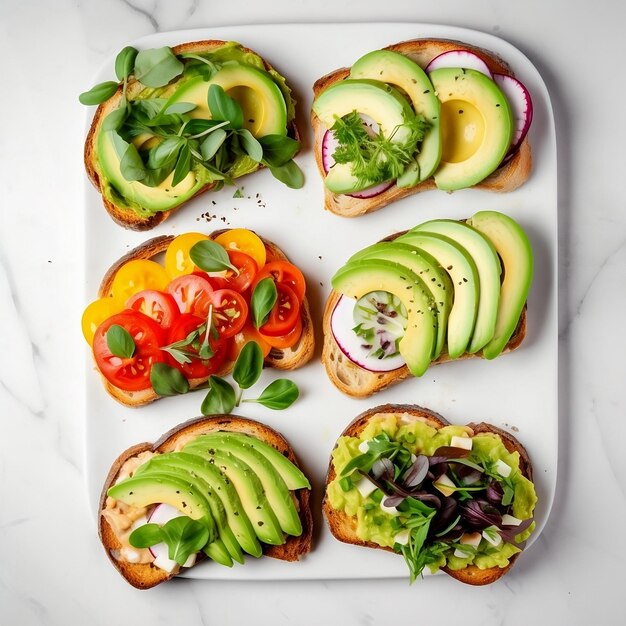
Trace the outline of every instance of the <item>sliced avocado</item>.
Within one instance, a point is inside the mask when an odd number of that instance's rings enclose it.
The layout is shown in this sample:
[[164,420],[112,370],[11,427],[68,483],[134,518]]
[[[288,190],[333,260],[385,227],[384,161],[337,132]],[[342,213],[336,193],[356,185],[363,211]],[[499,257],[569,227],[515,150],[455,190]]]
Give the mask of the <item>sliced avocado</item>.
[[475,70],[450,68],[442,68],[430,72],[430,78],[441,103],[443,150],[440,166],[433,175],[438,188],[449,191],[474,186],[498,168],[509,149],[514,128],[513,118],[508,101],[496,83],[487,76]]
[[435,93],[432,83],[421,67],[407,56],[390,50],[377,50],[369,53],[357,60],[351,68],[351,78],[375,79],[400,88],[408,95],[417,114],[422,115],[430,126],[425,136],[416,159],[417,169],[413,169],[414,177],[404,176],[398,179],[397,186],[412,186],[432,176],[441,159],[442,151],[442,141],[440,120],[441,114],[441,104]]
[[521,314],[528,296],[533,274],[533,254],[529,239],[517,222],[508,216],[495,211],[480,211],[469,219],[468,223],[490,239],[502,261],[504,276],[501,287],[500,298],[494,335],[493,339],[482,349],[483,356],[488,359],[493,359],[501,353],[516,329]]
[[262,551],[251,524],[244,511],[238,496],[233,486],[226,481],[218,469],[211,464],[198,457],[178,452],[171,452],[153,457],[146,463],[139,467],[135,475],[148,475],[153,472],[160,473],[170,473],[176,476],[202,480],[205,485],[207,499],[217,522],[220,536],[234,560],[243,564],[242,549],[253,556],[259,557]]
[[475,327],[470,344],[467,351],[472,354],[477,352],[489,342],[494,336],[496,320],[500,295],[500,282],[501,266],[497,252],[491,241],[476,229],[463,222],[452,220],[433,220],[416,226],[411,232],[429,232],[444,235],[457,242],[468,252],[476,264],[480,286],[480,294]]
[[442,351],[445,344],[448,319],[452,305],[454,289],[448,274],[431,254],[408,244],[395,241],[393,242],[381,242],[365,248],[350,258],[348,262],[369,259],[379,259],[395,262],[403,265],[421,278],[425,282],[433,296],[437,310],[437,339],[432,357],[434,359],[438,357]]
[[234,61],[227,62],[207,81],[200,75],[184,82],[169,99],[165,107],[176,102],[187,102],[195,104],[196,108],[189,113],[189,117],[198,117],[206,119],[211,117],[208,106],[208,91],[212,84],[221,86],[227,94],[239,103],[244,112],[244,125],[256,138],[271,134],[287,135],[287,107],[281,90],[268,73],[250,65]]
[[475,324],[479,299],[479,282],[477,268],[472,258],[466,250],[453,240],[442,235],[414,232],[410,231],[396,239],[396,241],[410,244],[432,255],[447,272],[451,279],[454,290],[453,303],[448,317],[447,340],[448,355],[452,358],[458,358],[466,351],[472,336]]
[[271,507],[280,525],[282,531],[290,535],[299,536],[302,532],[302,524],[295,506],[293,497],[280,475],[263,455],[250,446],[235,439],[229,438],[226,433],[219,441],[209,444],[196,440],[184,447],[185,452],[196,453],[206,456],[212,448],[217,447],[222,451],[230,453],[243,461],[255,472],[261,483]]
[[423,280],[416,274],[403,265],[385,260],[371,259],[351,262],[343,266],[332,278],[332,285],[335,290],[347,296],[357,299],[373,291],[386,291],[398,297],[407,311],[408,321],[406,331],[398,346],[399,351],[411,373],[415,376],[422,376],[429,366],[436,343],[438,326],[434,298]]
[[[405,122],[414,118],[415,114],[409,103],[397,89],[378,81],[361,79],[346,79],[330,86],[317,97],[313,104],[313,110],[322,123],[329,129],[334,125],[337,118],[341,118],[354,111],[367,116],[377,123],[384,136],[389,137],[396,143],[406,143],[411,132],[404,126]],[[325,179],[325,186],[334,193],[342,194],[355,192],[371,186],[375,183],[366,181],[360,183],[351,173],[351,164],[335,164],[329,171]]]
[[301,470],[295,465],[284,455],[278,450],[264,441],[255,437],[240,432],[220,431],[213,432],[201,435],[194,440],[194,443],[216,446],[224,439],[235,440],[252,448],[264,456],[272,465],[282,478],[289,490],[295,490],[304,488],[309,489],[311,488],[310,482]]

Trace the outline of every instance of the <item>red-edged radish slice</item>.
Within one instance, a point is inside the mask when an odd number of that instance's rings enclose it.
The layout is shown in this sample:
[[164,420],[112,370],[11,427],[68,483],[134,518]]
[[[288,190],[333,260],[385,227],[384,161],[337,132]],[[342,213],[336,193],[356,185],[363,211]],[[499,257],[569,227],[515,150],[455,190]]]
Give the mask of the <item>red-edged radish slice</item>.
[[499,74],[494,74],[493,78],[507,98],[512,111],[515,122],[515,128],[510,149],[507,156],[511,155],[523,141],[531,124],[533,115],[533,109],[531,97],[526,87],[517,79],[511,76]]
[[481,72],[490,78],[494,78],[486,63],[477,55],[471,52],[464,50],[452,50],[443,53],[434,58],[427,66],[425,70],[428,73],[436,69],[445,68],[455,68],[472,69]]
[[[150,547],[149,550],[155,558],[153,564],[171,574],[178,566],[177,562],[169,558],[168,553],[168,545],[163,542]],[[147,521],[150,523],[155,523],[161,526],[171,520],[182,515],[180,511],[171,505],[165,504],[158,504],[153,509]],[[190,567],[194,565],[196,560],[196,555],[192,553],[182,567]]]
[[353,313],[356,299],[345,296],[341,296],[331,315],[331,329],[334,337],[343,354],[350,360],[364,369],[374,372],[384,372],[391,371],[401,368],[405,363],[403,358],[399,355],[382,359],[369,356],[370,349],[363,347],[364,340],[353,331],[355,324]]

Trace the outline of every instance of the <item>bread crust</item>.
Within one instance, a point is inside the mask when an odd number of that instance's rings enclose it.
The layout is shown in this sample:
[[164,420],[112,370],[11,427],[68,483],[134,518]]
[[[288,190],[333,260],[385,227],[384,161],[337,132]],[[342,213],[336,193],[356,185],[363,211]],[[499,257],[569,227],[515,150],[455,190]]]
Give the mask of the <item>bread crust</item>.
[[[244,433],[260,439],[275,448],[295,465],[300,467],[294,451],[287,440],[277,431],[260,422],[239,416],[229,415],[214,415],[216,416],[194,418],[175,427],[166,433],[154,443],[141,443],[133,446],[121,453],[113,463],[104,483],[99,502],[99,510],[98,533],[107,555],[120,574],[133,586],[140,589],[147,589],[173,578],[176,574],[170,574],[149,563],[133,563],[115,558],[122,545],[115,532],[102,513],[106,506],[108,490],[118,479],[122,466],[129,460],[144,452],[160,454],[176,450],[182,439],[188,440],[207,433],[221,431]],[[294,492],[298,505],[298,512],[302,525],[302,533],[298,536],[287,536],[285,544],[279,545],[263,545],[263,554],[276,559],[293,562],[298,560],[311,551],[313,531],[313,522],[310,504],[310,490],[300,489]]]
[[[312,320],[309,303],[305,295],[301,308],[302,330],[301,337],[295,345],[290,348],[280,350],[273,348],[265,359],[265,365],[279,370],[288,371],[301,367],[313,358],[315,347],[315,340]],[[131,250],[112,264],[103,277],[98,292],[98,297],[103,298],[109,296],[114,278],[118,270],[127,262],[137,259],[151,259],[164,252],[175,235],[163,235],[150,239]],[[128,407],[139,407],[150,403],[160,398],[152,388],[138,391],[125,391],[110,383],[105,377],[101,375],[102,382],[106,390],[115,400]],[[282,260],[289,260],[284,252],[274,243],[261,237],[269,253],[275,258]],[[225,361],[215,375],[222,376],[228,374],[234,366],[234,361]],[[208,377],[189,379],[190,388],[194,389],[206,382]],[[220,229],[208,234],[209,239],[214,239],[229,229]]]
[[[168,211],[161,211],[145,216],[140,215],[128,207],[118,205],[106,198],[103,192],[104,183],[97,155],[96,140],[100,126],[107,115],[117,107],[122,95],[122,86],[120,85],[116,93],[106,101],[97,107],[86,138],[84,149],[84,164],[89,179],[101,195],[104,207],[114,221],[125,228],[137,231],[144,231],[152,229],[165,220],[173,213],[185,205],[195,197],[214,188],[217,184],[211,183],[198,190],[189,200]],[[222,40],[201,40],[181,44],[170,47],[175,54],[208,52],[229,43]],[[139,82],[133,79],[127,85],[127,98],[130,100],[145,88]],[[294,119],[288,126],[288,135],[299,141],[301,136]],[[269,62],[256,52],[244,46],[240,46],[244,52],[257,55],[263,62],[266,71],[275,69]],[[258,169],[266,167],[260,164]]]
[[[345,428],[340,437],[359,437],[362,432],[371,420],[382,414],[408,414],[434,428],[439,429],[450,424],[443,416],[427,408],[416,405],[404,404],[385,404],[367,410],[359,415]],[[348,544],[394,552],[391,547],[384,547],[372,542],[360,539],[356,533],[357,526],[355,518],[332,508],[325,493],[322,505],[322,510],[330,531],[337,540]],[[484,585],[493,583],[509,571],[519,556],[519,552],[509,559],[509,563],[505,568],[496,567],[481,569],[474,565],[470,565],[461,570],[452,570],[446,567],[442,568],[445,573],[461,582],[472,585]],[[532,467],[529,456],[524,446],[510,433],[490,424],[481,422],[468,424],[474,435],[481,433],[490,433],[498,435],[509,452],[518,452],[520,457],[520,472],[532,482]],[[331,457],[329,464],[325,483],[327,487],[337,477]]]
[[[453,50],[464,50],[474,53],[482,59],[493,73],[515,76],[510,67],[503,59],[489,51],[460,41],[442,39],[416,39],[393,44],[383,49],[400,53],[410,58],[424,69],[433,58],[445,52]],[[435,180],[431,178],[415,186],[407,188],[401,188],[394,185],[382,193],[370,198],[361,199],[345,194],[335,194],[324,187],[324,208],[341,217],[357,217],[377,210],[405,197],[424,191],[436,189]],[[532,169],[532,153],[527,136],[515,153],[501,164],[499,168],[472,188],[499,193],[512,191],[524,183],[528,178]],[[325,174],[322,159],[321,145],[327,129],[320,121],[315,112],[311,110],[311,122],[314,134],[314,154],[320,175],[324,178]],[[350,68],[340,68],[318,79],[313,86],[314,99],[323,91],[331,85],[347,78],[350,72]]]

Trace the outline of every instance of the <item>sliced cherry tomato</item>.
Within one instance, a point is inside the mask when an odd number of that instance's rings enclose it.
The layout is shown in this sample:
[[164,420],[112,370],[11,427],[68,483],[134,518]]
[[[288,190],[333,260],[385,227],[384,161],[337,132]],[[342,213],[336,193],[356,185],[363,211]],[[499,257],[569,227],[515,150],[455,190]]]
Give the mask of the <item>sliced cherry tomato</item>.
[[[150,373],[152,365],[157,362],[165,362],[165,353],[159,348],[162,341],[162,330],[151,318],[137,311],[124,311],[108,318],[96,330],[93,343],[93,352],[96,363],[103,376],[113,385],[126,391],[139,391],[150,387]],[[134,342],[134,351],[132,356],[126,358],[113,355],[107,344],[107,331],[114,325],[119,325],[129,333]]]
[[81,320],[83,334],[89,345],[93,344],[94,333],[100,324],[113,315],[120,312],[124,309],[124,303],[116,298],[109,297],[100,298],[92,302],[86,307]]
[[245,291],[250,287],[258,273],[258,268],[255,260],[250,256],[244,253],[233,250],[227,251],[231,264],[238,269],[238,274],[230,270],[226,271],[226,277],[229,287],[241,293]]
[[156,321],[161,327],[165,329],[169,328],[180,313],[177,303],[171,294],[160,291],[152,290],[144,290],[130,297],[126,303],[126,308],[139,311]]
[[180,276],[172,280],[167,287],[167,292],[172,295],[178,306],[180,312],[184,314],[189,313],[196,315],[206,320],[211,302],[213,289],[208,279],[198,274],[189,274]]
[[285,335],[280,336],[262,335],[261,336],[272,348],[283,349],[292,347],[298,342],[302,334],[303,327],[301,315],[299,316],[295,326],[290,332]]
[[228,355],[228,359],[231,361],[235,361],[244,345],[251,341],[256,341],[261,348],[264,358],[268,355],[272,347],[253,325],[251,322],[247,322],[243,327],[233,338],[230,344]]
[[[204,330],[190,345],[179,348],[191,359],[190,363],[181,364],[168,352],[167,361],[173,366],[178,368],[189,379],[204,378],[218,371],[226,356],[228,349],[228,342],[220,339],[216,340],[210,337],[209,343],[214,353],[210,359],[206,360],[200,359],[197,355],[206,335]],[[167,341],[168,346],[174,343],[184,340],[194,331],[204,324],[207,320],[191,314],[182,314],[174,323],[168,334]]]
[[167,274],[173,278],[192,273],[197,270],[190,257],[190,251],[193,246],[200,241],[209,240],[208,236],[201,233],[192,232],[180,235],[174,238],[168,247],[165,253],[164,263]]
[[301,271],[294,265],[287,261],[269,261],[257,275],[253,284],[253,288],[264,278],[273,277],[276,283],[285,283],[295,292],[300,302],[304,299],[306,289],[306,285],[304,277]]
[[127,301],[129,297],[143,290],[150,289],[161,291],[165,291],[169,280],[170,280],[164,268],[158,263],[150,260],[142,259],[134,259],[124,264],[115,274],[111,287],[111,293],[113,297],[125,302]]
[[300,316],[300,306],[298,298],[295,292],[285,283],[280,282],[276,284],[277,292],[277,299],[276,303],[270,312],[268,319],[259,329],[262,335],[267,336],[281,336],[286,335],[295,327]]
[[248,312],[248,306],[242,295],[231,289],[221,289],[214,292],[212,300],[213,306],[213,310],[212,319],[220,338],[229,338],[237,334],[242,328],[247,320]]
[[214,276],[210,275],[202,270],[197,270],[192,274],[200,276],[209,282],[214,290],[222,289],[229,287],[229,281],[223,276]]
[[234,250],[242,252],[252,257],[255,261],[259,269],[265,265],[266,261],[266,248],[261,238],[252,231],[240,227],[235,229],[231,229],[222,233],[215,238],[215,241],[221,245],[228,251]]

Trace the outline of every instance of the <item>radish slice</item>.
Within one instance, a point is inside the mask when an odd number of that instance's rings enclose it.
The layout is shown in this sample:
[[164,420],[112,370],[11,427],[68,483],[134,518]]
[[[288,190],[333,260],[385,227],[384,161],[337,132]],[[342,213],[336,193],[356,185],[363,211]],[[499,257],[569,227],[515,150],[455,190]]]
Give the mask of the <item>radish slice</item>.
[[463,50],[452,50],[443,53],[434,58],[427,66],[425,70],[428,73],[436,69],[447,68],[455,68],[472,69],[481,72],[490,78],[494,78],[492,74],[485,62],[478,56],[471,52]]
[[494,74],[494,80],[505,95],[511,107],[515,123],[515,128],[509,151],[507,156],[512,155],[522,142],[526,135],[532,121],[533,113],[533,108],[530,94],[525,86],[518,80],[514,77],[500,74]]
[[400,354],[382,359],[375,357],[369,356],[370,348],[363,348],[363,338],[357,336],[353,329],[355,324],[353,315],[356,299],[345,296],[341,296],[331,316],[331,329],[336,342],[345,356],[360,367],[373,372],[383,372],[392,371],[400,368],[404,365],[404,361]]
[[[179,566],[177,562],[169,558],[168,554],[169,550],[167,544],[163,542],[150,547],[149,549],[155,559],[153,564],[166,572],[171,573]],[[157,504],[148,518],[148,522],[157,524],[161,526],[171,520],[182,515],[180,511],[171,505],[165,504]],[[196,555],[192,553],[182,567],[190,567],[194,565],[196,560]]]

